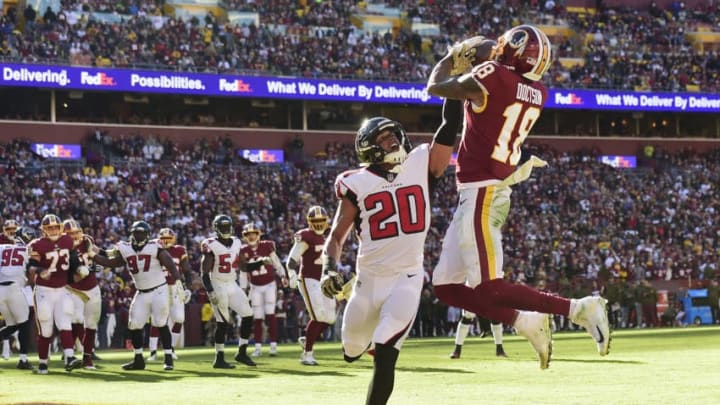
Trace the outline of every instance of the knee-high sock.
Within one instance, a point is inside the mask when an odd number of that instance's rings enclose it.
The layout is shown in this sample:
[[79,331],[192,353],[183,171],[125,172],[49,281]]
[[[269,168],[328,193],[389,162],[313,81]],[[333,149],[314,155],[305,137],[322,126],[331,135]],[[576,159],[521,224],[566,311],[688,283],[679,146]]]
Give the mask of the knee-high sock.
[[309,352],[313,350],[314,343],[328,325],[327,323],[310,320],[306,327],[306,336],[305,351]]
[[172,338],[171,333],[169,328],[166,324],[165,326],[159,327],[160,340],[162,344],[165,351],[167,352],[171,350],[172,346],[171,342]]
[[567,316],[569,312],[570,300],[565,298],[557,297],[541,292],[527,286],[510,284],[501,279],[497,279],[482,283],[473,289],[463,284],[452,284],[438,285],[434,287],[437,297],[447,304],[463,308],[484,317],[508,324],[513,324],[516,316],[516,310],[525,310],[561,314]]
[[149,335],[149,341],[148,345],[150,351],[156,351],[158,347],[158,342],[160,334],[159,331],[158,327],[152,326],[151,324]]
[[38,356],[41,361],[47,362],[49,356],[50,346],[52,338],[48,338],[38,335]]
[[503,342],[503,324],[501,323],[491,323],[491,328],[494,341],[495,345],[501,345]]
[[252,316],[248,316],[246,317],[242,317],[241,319],[240,332],[240,338],[247,340],[249,339],[253,328],[252,329],[253,323],[253,318]]
[[30,320],[29,320],[19,325],[19,332],[18,336],[20,348],[19,351],[20,354],[27,354],[31,336],[31,324]]
[[277,320],[275,314],[269,314],[267,315],[266,316],[266,322],[268,326],[268,334],[271,342],[277,342]]
[[96,329],[90,329],[86,328],[84,331],[83,340],[83,353],[89,355],[93,354],[95,343]]
[[375,344],[374,368],[373,377],[369,387],[366,401],[366,405],[385,405],[387,402],[393,390],[394,384],[394,377],[395,367],[399,352],[393,345],[385,344]]
[[469,332],[472,320],[468,320],[467,318],[462,318],[460,322],[458,323],[456,333],[455,340],[455,344],[462,346]]
[[224,322],[217,322],[216,326],[215,339],[215,343],[217,348],[217,345],[224,345],[225,340],[226,336],[226,330],[227,324]]
[[72,335],[73,343],[78,340],[82,342],[83,334],[84,327],[82,323],[72,323],[71,326]]

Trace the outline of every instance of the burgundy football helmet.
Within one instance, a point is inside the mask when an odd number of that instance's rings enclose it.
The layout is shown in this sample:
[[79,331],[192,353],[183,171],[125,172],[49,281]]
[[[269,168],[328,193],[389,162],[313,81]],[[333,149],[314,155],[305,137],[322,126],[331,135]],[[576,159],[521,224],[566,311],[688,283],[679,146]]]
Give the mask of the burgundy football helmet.
[[499,37],[493,53],[493,57],[497,62],[510,68],[524,77],[533,81],[539,81],[551,66],[552,60],[552,46],[549,39],[545,33],[535,26],[529,25],[520,25],[509,30]]

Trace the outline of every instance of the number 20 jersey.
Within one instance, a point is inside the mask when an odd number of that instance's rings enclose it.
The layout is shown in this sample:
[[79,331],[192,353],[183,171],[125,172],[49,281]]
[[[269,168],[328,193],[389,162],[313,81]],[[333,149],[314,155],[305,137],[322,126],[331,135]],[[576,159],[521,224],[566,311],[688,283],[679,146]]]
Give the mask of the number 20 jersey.
[[429,192],[429,144],[421,144],[412,150],[402,165],[402,170],[397,174],[380,173],[374,172],[372,167],[346,171],[338,176],[335,183],[335,191],[338,198],[347,198],[357,206],[359,213],[355,221],[355,229],[359,239],[359,247],[357,257],[357,273],[384,275],[419,272],[423,270],[424,243],[430,225],[431,211]]

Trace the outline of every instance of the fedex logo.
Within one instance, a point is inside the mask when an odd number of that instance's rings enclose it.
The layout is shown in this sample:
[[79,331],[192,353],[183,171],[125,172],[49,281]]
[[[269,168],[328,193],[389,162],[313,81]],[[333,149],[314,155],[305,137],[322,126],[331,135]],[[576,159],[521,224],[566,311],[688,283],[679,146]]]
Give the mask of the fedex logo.
[[556,92],[554,100],[556,105],[583,105],[584,103],[583,99],[574,93],[567,93],[567,95],[564,95],[560,92]]
[[220,78],[218,86],[220,91],[224,92],[245,93],[252,93],[253,91],[251,88],[249,83],[247,83],[240,79],[229,81],[223,78]]
[[80,78],[81,84],[93,86],[117,86],[117,83],[114,78],[110,76],[103,72],[99,72],[95,74],[91,74],[85,71],[81,71],[81,76]]

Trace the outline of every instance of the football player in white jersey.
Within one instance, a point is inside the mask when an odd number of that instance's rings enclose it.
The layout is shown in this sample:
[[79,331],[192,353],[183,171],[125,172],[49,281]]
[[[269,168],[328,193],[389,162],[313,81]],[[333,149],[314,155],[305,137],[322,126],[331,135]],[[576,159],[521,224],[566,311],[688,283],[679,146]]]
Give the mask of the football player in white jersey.
[[128,328],[130,332],[135,355],[133,361],[121,366],[126,370],[142,370],[146,367],[143,355],[143,327],[151,319],[152,325],[158,327],[162,344],[164,348],[164,370],[173,370],[174,366],[171,347],[171,334],[167,324],[170,308],[170,295],[165,275],[164,269],[167,269],[176,281],[178,289],[184,289],[182,278],[170,254],[155,240],[150,240],[150,225],[144,221],[136,221],[131,225],[129,242],[121,241],[116,246],[118,253],[111,258],[99,251],[96,247],[89,252],[89,256],[98,264],[113,268],[126,267],[130,273],[136,289],[130,308]]
[[17,237],[14,244],[0,244],[0,313],[5,321],[5,326],[0,329],[0,340],[5,340],[17,330],[20,349],[20,359],[17,365],[17,369],[33,370],[27,358],[27,349],[29,345],[30,334],[29,307],[23,290],[27,282],[25,266],[28,262],[27,247],[24,245],[34,238],[34,234],[26,228],[18,228],[16,232]]
[[228,369],[235,368],[233,364],[227,363],[224,358],[224,344],[231,315],[230,310],[235,311],[241,318],[239,344],[238,351],[235,360],[248,366],[256,366],[255,362],[247,355],[247,344],[252,330],[253,320],[253,312],[246,294],[238,283],[238,275],[237,270],[246,271],[257,270],[262,266],[262,262],[248,264],[241,253],[242,243],[239,238],[233,235],[233,225],[231,217],[227,215],[218,215],[213,219],[212,226],[216,236],[208,238],[202,241],[201,246],[202,255],[201,262],[201,278],[213,308],[216,320],[215,348],[216,356],[213,364],[213,368]]
[[341,173],[336,179],[335,190],[339,202],[334,221],[321,258],[324,277],[320,282],[324,294],[330,298],[341,291],[345,279],[337,271],[337,261],[350,230],[354,228],[359,240],[356,268],[357,278],[345,310],[342,327],[342,342],[345,360],[350,363],[358,358],[374,343],[374,374],[367,393],[367,404],[385,404],[393,391],[395,366],[401,346],[407,336],[416,314],[424,281],[424,245],[431,219],[430,189],[435,180],[443,174],[449,163],[461,118],[459,101],[446,102],[443,111],[444,121],[436,133],[431,145],[423,144],[413,149],[401,124],[384,117],[376,117],[366,120],[357,132],[355,147],[362,168]]

